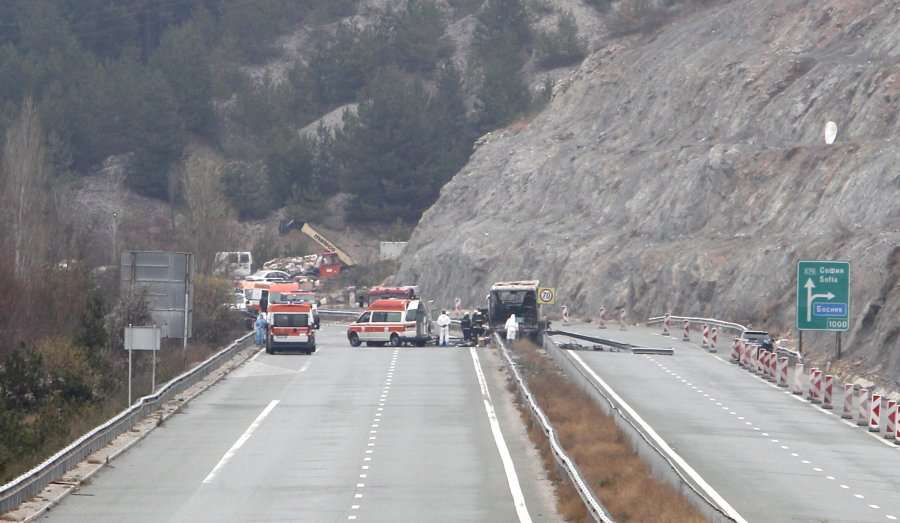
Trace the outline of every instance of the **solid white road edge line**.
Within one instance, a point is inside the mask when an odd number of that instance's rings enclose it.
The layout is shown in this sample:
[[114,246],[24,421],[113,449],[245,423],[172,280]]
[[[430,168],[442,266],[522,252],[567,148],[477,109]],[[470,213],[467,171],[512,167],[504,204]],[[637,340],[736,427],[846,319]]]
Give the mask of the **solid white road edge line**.
[[658,446],[677,463],[692,480],[732,518],[739,523],[747,523],[743,517],[677,453],[673,450],[661,436],[645,421],[603,380],[575,353],[567,352],[602,388],[631,416],[633,420],[641,426],[647,435],[651,437]]
[[249,439],[262,422],[275,407],[279,402],[279,400],[272,400],[263,410],[232,446],[223,456],[202,482],[203,483],[210,483],[214,478],[216,474],[236,453]]
[[479,385],[481,390],[485,409],[496,446],[500,455],[518,518],[519,523],[531,523],[532,519],[528,511],[524,497],[510,453],[504,439],[492,402],[480,362],[475,348],[471,346],[470,351]]

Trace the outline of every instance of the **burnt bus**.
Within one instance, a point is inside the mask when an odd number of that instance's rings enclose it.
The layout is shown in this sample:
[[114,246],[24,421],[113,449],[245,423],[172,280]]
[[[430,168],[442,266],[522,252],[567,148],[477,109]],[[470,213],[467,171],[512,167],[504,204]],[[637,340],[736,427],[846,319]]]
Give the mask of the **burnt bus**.
[[543,333],[549,326],[549,322],[542,318],[540,305],[538,303],[538,295],[539,281],[533,280],[531,281],[521,281],[499,282],[493,285],[488,296],[488,325],[493,332],[497,332],[505,337],[506,333],[505,323],[511,315],[515,313],[519,329],[519,337],[526,337],[538,345],[542,344]]

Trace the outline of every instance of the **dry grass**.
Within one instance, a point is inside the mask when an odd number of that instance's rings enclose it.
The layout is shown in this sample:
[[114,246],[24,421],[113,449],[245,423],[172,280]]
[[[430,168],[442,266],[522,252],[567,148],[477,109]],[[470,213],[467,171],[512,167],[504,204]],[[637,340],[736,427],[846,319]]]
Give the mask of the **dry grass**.
[[[555,363],[542,350],[527,342],[519,342],[513,349],[518,356],[529,388],[557,431],[561,443],[610,514],[618,522],[690,523],[707,521],[686,499],[671,486],[654,478],[649,468],[634,451],[613,420],[583,391],[565,377]],[[581,501],[576,492],[567,481],[562,481],[547,441],[539,427],[531,421],[530,413],[522,409],[532,439],[542,453],[544,464],[557,486],[558,510],[567,521],[590,521]]]

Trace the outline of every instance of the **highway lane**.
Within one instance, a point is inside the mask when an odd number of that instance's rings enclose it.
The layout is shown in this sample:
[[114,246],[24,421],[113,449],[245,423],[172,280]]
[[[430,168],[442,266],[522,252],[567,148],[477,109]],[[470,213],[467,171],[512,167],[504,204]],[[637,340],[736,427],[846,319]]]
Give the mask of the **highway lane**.
[[866,434],[863,429],[849,427],[838,418],[765,383],[740,368],[701,350],[697,345],[661,336],[656,329],[637,328],[621,331],[616,328],[601,330],[585,324],[562,327],[570,331],[646,346],[675,348],[675,356],[637,356],[624,353],[574,352],[636,411],[721,495],[748,521],[879,522],[896,520],[900,515],[900,449],[887,447]]
[[[504,387],[502,374],[486,349],[478,350],[486,378],[482,389],[469,348],[349,348],[342,327],[324,325],[319,334],[320,351],[313,356],[260,354],[188,405],[183,414],[173,417],[46,515],[42,521],[76,522],[165,521],[381,521],[557,521],[551,489]],[[504,466],[484,404],[489,393],[513,463],[514,483],[508,464]],[[513,485],[521,491],[517,508]]]

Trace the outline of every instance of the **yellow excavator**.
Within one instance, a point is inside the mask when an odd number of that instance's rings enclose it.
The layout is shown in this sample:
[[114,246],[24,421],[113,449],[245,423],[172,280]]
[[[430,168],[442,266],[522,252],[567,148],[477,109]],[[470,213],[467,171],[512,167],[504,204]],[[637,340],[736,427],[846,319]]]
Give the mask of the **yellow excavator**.
[[344,268],[354,267],[355,263],[351,257],[330,240],[307,223],[298,222],[292,219],[284,221],[279,224],[279,233],[283,235],[287,234],[294,230],[298,230],[310,238],[325,250],[318,254],[311,275],[323,279],[329,279],[338,277]]

